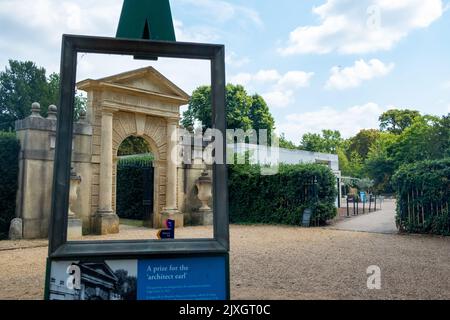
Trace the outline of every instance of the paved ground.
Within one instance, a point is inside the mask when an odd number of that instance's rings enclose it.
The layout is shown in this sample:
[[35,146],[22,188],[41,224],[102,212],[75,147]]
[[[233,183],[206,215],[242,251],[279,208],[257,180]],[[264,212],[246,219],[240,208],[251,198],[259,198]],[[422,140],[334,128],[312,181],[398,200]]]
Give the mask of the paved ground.
[[[450,299],[450,254],[450,238],[424,236],[352,232],[319,228],[304,229],[300,228],[275,226],[231,226],[231,249],[230,262],[231,294],[233,299]],[[42,241],[29,242],[0,242],[0,299],[42,299],[44,287],[44,274],[47,249]],[[378,265],[382,271],[382,290],[367,290],[367,280],[366,269],[372,265]],[[120,238],[148,237],[150,231],[134,228],[123,228]],[[180,230],[184,235],[200,236],[209,234],[209,228],[200,227]]]
[[393,234],[398,232],[395,222],[395,201],[391,200],[386,200],[382,205],[382,210],[380,211],[365,214],[354,217],[348,218],[344,218],[335,224],[330,227],[333,229],[351,231],[371,232],[376,233],[380,233]]

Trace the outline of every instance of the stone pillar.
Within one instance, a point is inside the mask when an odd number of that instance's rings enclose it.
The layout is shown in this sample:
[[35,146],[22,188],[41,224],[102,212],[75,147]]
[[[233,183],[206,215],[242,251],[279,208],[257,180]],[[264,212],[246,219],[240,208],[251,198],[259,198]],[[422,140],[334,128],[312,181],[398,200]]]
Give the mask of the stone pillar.
[[113,169],[112,146],[113,122],[113,114],[109,112],[103,112],[101,124],[102,124],[101,133],[101,147],[100,170],[100,181],[99,208],[99,212],[108,213],[112,213],[112,173]]
[[175,220],[176,227],[184,227],[184,222],[183,215],[178,211],[177,202],[177,170],[178,162],[176,157],[178,154],[176,151],[178,144],[178,137],[177,133],[178,127],[178,119],[168,119],[167,124],[167,151],[166,194],[166,204],[162,214],[162,224],[163,226],[166,219],[170,219]]
[[113,157],[112,153],[113,143],[113,112],[106,110],[102,112],[101,129],[101,145],[100,168],[99,203],[99,207],[95,217],[94,226],[95,232],[101,235],[119,233],[119,219],[112,209],[112,190],[113,168]]

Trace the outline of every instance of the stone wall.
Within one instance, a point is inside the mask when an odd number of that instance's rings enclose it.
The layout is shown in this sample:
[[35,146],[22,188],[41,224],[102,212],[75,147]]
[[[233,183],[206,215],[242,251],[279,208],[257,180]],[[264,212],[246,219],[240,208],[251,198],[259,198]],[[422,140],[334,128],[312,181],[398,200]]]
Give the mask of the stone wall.
[[[32,108],[32,115],[22,120],[17,121],[15,126],[21,145],[21,150],[19,158],[19,187],[17,196],[16,217],[23,219],[23,235],[25,239],[44,238],[48,236],[48,229],[51,206],[54,152],[56,136],[56,106],[49,106],[49,115],[46,119],[39,115],[40,107],[36,102]],[[85,234],[90,232],[89,209],[91,166],[91,143],[92,129],[84,117],[80,121],[74,124],[74,132],[72,161],[74,169],[82,178],[76,203],[72,207],[82,220]]]

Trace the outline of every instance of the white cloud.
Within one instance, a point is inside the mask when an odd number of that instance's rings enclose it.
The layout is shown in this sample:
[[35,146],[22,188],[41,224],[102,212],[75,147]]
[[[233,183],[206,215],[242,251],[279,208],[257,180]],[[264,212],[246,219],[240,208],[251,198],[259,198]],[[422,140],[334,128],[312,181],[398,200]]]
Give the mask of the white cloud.
[[278,71],[274,69],[270,69],[272,70],[261,70],[254,75],[253,79],[256,81],[267,82],[271,82],[279,80],[282,77]]
[[43,66],[50,72],[59,72],[59,65],[61,37],[63,33],[74,34],[82,34],[104,36],[114,36],[121,11],[122,1],[118,0],[103,0],[93,1],[85,0],[73,1],[27,0],[18,1],[12,0],[1,0],[0,5],[0,30],[2,30],[2,37],[4,41],[0,42],[0,65],[6,65],[9,58],[35,61],[38,65]]
[[280,74],[279,70],[273,69],[266,70],[261,70],[254,74],[248,73],[240,73],[231,77],[230,78],[230,83],[239,84],[250,87],[256,84],[258,85],[265,84],[270,86],[262,95],[270,107],[281,108],[287,107],[294,102],[294,90],[301,88],[307,87],[310,85],[310,81],[314,74],[313,72],[295,71],[290,71],[284,74]]
[[425,28],[442,16],[444,9],[442,0],[399,0],[395,1],[389,0],[360,0],[356,1],[344,0],[327,0],[323,5],[313,8],[313,12],[320,18],[320,24],[301,26],[290,33],[289,40],[285,46],[278,49],[279,53],[284,56],[296,54],[313,53],[323,54],[335,51],[346,54],[367,53],[382,50],[389,50],[397,43],[415,29]]
[[298,88],[307,87],[310,85],[310,81],[314,74],[313,72],[295,71],[290,71],[282,75],[277,70],[273,69],[267,70],[261,70],[254,74],[248,73],[240,73],[230,77],[230,82],[238,84],[247,85],[251,82],[256,82],[267,83],[272,84],[274,89],[281,90],[294,89]]
[[277,84],[279,88],[287,89],[288,88],[296,88],[307,87],[310,85],[310,81],[314,74],[313,72],[293,71],[288,71],[280,80],[279,78],[278,84]]
[[261,70],[254,74],[248,73],[240,73],[230,77],[231,82],[236,84],[247,85],[251,82],[270,83],[276,82],[277,81],[281,79],[282,77],[278,71],[274,69],[269,69],[271,70]]
[[182,21],[174,19],[174,27],[177,41],[191,42],[204,43],[213,42],[219,39],[218,34],[215,29],[209,27],[203,26],[186,27]]
[[316,111],[288,115],[285,122],[278,125],[277,128],[278,133],[284,133],[289,140],[298,143],[304,133],[319,133],[324,129],[339,130],[345,138],[351,137],[363,129],[375,129],[379,127],[378,120],[379,116],[388,109],[380,107],[378,104],[370,102],[364,105],[351,107],[345,110],[340,110],[330,107],[323,107]]
[[[0,28],[3,32],[0,41],[0,69],[7,65],[9,59],[30,60],[47,69],[47,75],[51,72],[59,72],[60,64],[60,51],[61,37],[63,33],[93,35],[115,37],[123,0],[68,0],[64,1],[44,0],[0,0]],[[189,94],[199,85],[210,84],[210,67],[208,61],[198,60],[188,62],[178,59],[161,59],[155,62],[151,61],[135,60],[131,57],[108,56],[91,55],[80,55],[78,63],[77,75],[79,81],[88,78],[98,78],[150,65],[155,67]],[[212,28],[191,26],[187,27],[180,20],[175,20],[174,24],[178,41],[210,42],[217,39],[217,35]]]
[[262,96],[270,108],[271,107],[280,108],[284,108],[290,105],[293,101],[293,92],[289,90],[287,91],[282,91],[276,90],[278,91],[273,91],[262,94]]
[[367,81],[376,78],[385,76],[393,70],[395,64],[386,64],[377,59],[372,59],[367,63],[362,59],[355,62],[353,66],[344,68],[336,66],[331,69],[331,74],[325,86],[328,89],[336,89],[341,90],[360,86],[363,81]]
[[229,82],[233,84],[241,85],[246,86],[251,82],[253,78],[252,74],[248,73],[240,73],[236,75],[230,77]]
[[250,63],[250,59],[247,57],[239,57],[235,52],[231,51],[232,52],[227,53],[225,59],[226,64],[233,67],[240,68],[249,63]]

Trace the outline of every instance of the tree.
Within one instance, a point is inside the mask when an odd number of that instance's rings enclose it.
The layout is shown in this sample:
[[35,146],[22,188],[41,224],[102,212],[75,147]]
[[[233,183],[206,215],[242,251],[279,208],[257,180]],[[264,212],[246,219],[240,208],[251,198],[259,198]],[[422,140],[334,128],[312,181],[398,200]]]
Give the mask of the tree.
[[395,145],[391,149],[391,154],[398,169],[403,164],[415,162],[421,160],[432,160],[439,159],[444,157],[444,150],[438,149],[435,146],[440,144],[440,138],[438,134],[440,119],[436,117],[428,116],[423,116],[425,117],[416,118],[410,127],[406,128],[399,137]]
[[[60,77],[58,73],[52,73],[49,77],[48,82],[49,98],[50,104],[59,105],[60,85]],[[75,92],[74,111],[74,120],[78,120],[80,117],[82,112],[87,110],[86,109],[87,98],[77,91]],[[46,109],[41,112],[45,117],[47,114],[48,104],[40,107]]]
[[435,127],[433,131],[434,141],[429,147],[432,148],[432,154],[435,154],[434,158],[441,158],[450,157],[450,113],[438,120]]
[[270,112],[269,108],[262,96],[256,94],[252,96],[252,103],[250,109],[249,117],[252,123],[252,125],[255,130],[264,129],[268,130],[268,137],[271,137],[273,129],[275,126],[275,121],[273,117]]
[[[260,95],[249,96],[243,86],[228,84],[226,88],[227,129],[241,129],[246,130],[253,129],[257,130],[262,129],[266,129],[271,132],[274,128],[274,120],[267,105]],[[186,128],[193,127],[196,121],[201,121],[204,130],[212,127],[211,98],[211,86],[201,86],[194,91],[190,100],[188,110],[183,113],[182,125]]]
[[122,142],[119,148],[118,152],[118,156],[124,156],[149,153],[150,151],[149,145],[148,145],[147,141],[140,137],[138,137],[130,136]]
[[312,133],[307,133],[302,136],[302,139],[300,143],[300,149],[307,151],[316,152],[323,152],[324,148],[323,139],[321,135],[320,134]]
[[358,178],[362,178],[365,176],[364,169],[364,162],[363,160],[358,153],[354,152],[353,151],[350,155],[349,160],[349,171],[351,176],[354,177]]
[[337,152],[339,163],[339,170],[340,170],[342,175],[345,176],[352,176],[352,174],[349,161],[347,156],[345,152],[342,148],[338,148]]
[[300,149],[314,152],[331,153],[336,154],[338,147],[344,142],[339,131],[323,130],[322,134],[318,134],[308,133],[303,135],[300,145]]
[[380,134],[379,138],[374,142],[369,151],[364,167],[365,172],[370,178],[374,180],[374,187],[377,192],[392,193],[393,191],[392,187],[390,184],[390,180],[396,169],[394,161],[391,155],[396,143],[398,136],[392,133],[385,132]]
[[420,112],[413,110],[403,109],[405,110],[393,109],[382,114],[379,119],[380,123],[380,130],[390,132],[396,134],[400,134],[407,128],[411,126],[416,118],[421,117]]
[[[9,60],[9,65],[4,72],[0,72],[0,130],[10,130],[14,129],[14,121],[25,118],[31,114],[31,104],[34,102],[39,102],[41,106],[41,116],[47,116],[48,105],[59,105],[59,93],[60,79],[58,73],[53,73],[47,78],[45,69],[37,67],[35,63],[30,61],[22,62],[13,60]],[[76,94],[75,99],[75,119],[78,119],[82,110],[86,109],[86,99],[80,94]]]
[[46,72],[44,68],[39,68],[32,61],[21,62],[13,60],[9,60],[9,66],[2,72],[0,72],[0,130],[5,130],[14,129],[14,122],[19,119],[23,119],[31,114],[31,104],[36,101],[42,103],[40,104],[47,107],[51,99],[48,85],[46,77]]
[[349,145],[347,151],[347,155],[348,157],[352,152],[356,152],[364,161],[366,159],[370,149],[375,142],[376,142],[380,135],[380,131],[375,129],[371,129],[367,130],[362,130],[355,136],[349,139]]
[[282,133],[279,139],[279,147],[282,148],[292,150],[298,150],[298,148],[294,143],[290,141],[286,138],[284,133]]

